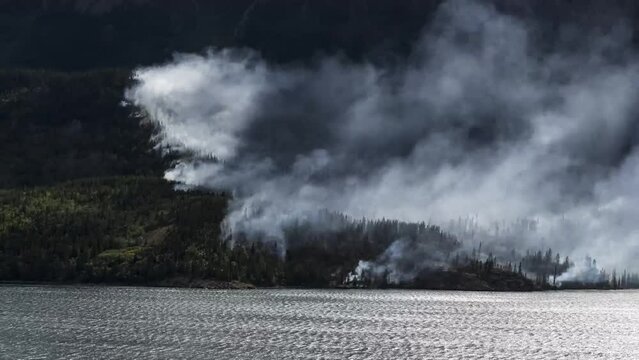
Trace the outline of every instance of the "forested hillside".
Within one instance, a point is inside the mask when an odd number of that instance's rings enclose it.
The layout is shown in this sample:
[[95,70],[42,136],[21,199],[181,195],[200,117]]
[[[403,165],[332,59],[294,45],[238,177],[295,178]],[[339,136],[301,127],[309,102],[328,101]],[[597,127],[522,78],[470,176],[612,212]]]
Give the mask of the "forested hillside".
[[[71,181],[52,186],[0,191],[0,280],[116,282],[150,284],[177,277],[245,282],[265,286],[285,285],[325,287],[348,284],[349,274],[361,259],[373,259],[383,252],[395,239],[408,239],[418,250],[420,246],[441,250],[441,261],[445,261],[460,246],[456,239],[443,233],[436,227],[392,221],[355,221],[338,214],[322,213],[325,226],[318,227],[315,222],[296,222],[287,227],[284,243],[264,240],[258,241],[243,233],[233,237],[225,231],[223,222],[229,197],[222,193],[194,191],[175,191],[172,184],[160,179],[144,177],[116,177]],[[421,257],[408,266],[421,269]]]
[[279,260],[274,249],[268,249],[261,243],[231,247],[221,235],[221,223],[225,215],[227,197],[223,194],[174,191],[172,185],[160,179],[140,177],[120,177],[90,180],[80,180],[49,187],[39,187],[27,190],[4,190],[0,192],[0,280],[73,281],[147,283],[177,276],[245,281],[260,285],[278,285],[282,276]]
[[[276,63],[312,62],[318,55],[336,54],[356,62],[392,63],[407,55],[441,1],[343,0],[315,1],[301,0],[263,1],[241,0],[202,1],[138,0],[84,1],[58,0],[0,0],[0,245],[0,280],[159,284],[180,277],[188,285],[194,280],[240,281],[257,285],[383,287],[388,286],[496,290],[529,290],[549,286],[574,263],[550,250],[513,249],[518,255],[507,259],[465,248],[461,241],[434,225],[390,220],[352,219],[340,214],[322,213],[325,228],[302,220],[290,223],[280,241],[261,238],[258,234],[229,234],[223,222],[231,195],[199,190],[179,191],[161,177],[175,158],[156,145],[157,129],[135,108],[123,102],[125,88],[131,87],[134,68],[163,63],[179,52],[202,52],[211,47],[247,47],[257,50],[266,60]],[[639,18],[639,7],[634,1],[618,0],[613,2],[554,0],[523,2],[493,0],[498,8],[543,24],[533,40],[542,42],[547,49],[573,38],[558,31],[560,23],[578,26],[622,13],[629,19]],[[637,275],[604,273],[595,277],[599,287],[638,287]],[[638,26],[631,21],[634,44]],[[576,282],[573,287],[588,287],[588,283]]]
[[[462,244],[435,226],[391,220],[354,220],[339,214],[321,213],[322,223],[303,221],[292,223],[287,227],[284,242],[263,240],[259,241],[246,234],[229,235],[224,223],[228,199],[227,194],[196,191],[175,191],[172,184],[160,179],[145,177],[116,177],[70,181],[52,186],[0,191],[0,280],[145,284],[159,284],[192,286],[205,279],[226,282],[236,281],[263,286],[332,287],[336,286],[453,288],[485,290],[532,290],[535,286],[513,268],[500,267],[492,257],[486,260],[453,257]],[[411,253],[401,259],[390,257],[387,249],[398,245],[406,247]],[[356,271],[362,260],[374,263],[376,268],[368,267],[362,272]]]

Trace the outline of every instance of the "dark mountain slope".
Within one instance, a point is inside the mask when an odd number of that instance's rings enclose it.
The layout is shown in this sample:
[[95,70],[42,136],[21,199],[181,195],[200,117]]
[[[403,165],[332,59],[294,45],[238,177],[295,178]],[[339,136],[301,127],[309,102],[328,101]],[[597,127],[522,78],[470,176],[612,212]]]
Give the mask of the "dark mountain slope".
[[154,128],[147,124],[141,124],[138,119],[132,117],[132,109],[121,105],[124,89],[130,81],[128,71],[106,70],[78,73],[63,73],[39,71],[7,71],[0,71],[0,160],[4,166],[0,176],[0,188],[49,184],[77,178],[122,175],[161,175],[167,164],[168,158],[162,158],[151,142]]
[[[305,60],[319,53],[342,53],[354,58],[362,57],[384,59],[406,53],[443,0],[329,0],[321,1],[299,0],[198,0],[184,1],[162,0],[0,0],[0,67],[24,67],[66,70],[85,70],[100,67],[132,67],[166,61],[175,52],[198,52],[207,47],[249,47],[259,50],[270,60],[285,61]],[[583,0],[550,0],[528,1],[492,0],[498,8],[526,19],[538,29],[540,38],[546,46],[571,40],[567,29],[574,27],[579,32],[588,31],[603,32],[619,24],[619,19],[626,19],[636,33],[639,3],[629,0]]]

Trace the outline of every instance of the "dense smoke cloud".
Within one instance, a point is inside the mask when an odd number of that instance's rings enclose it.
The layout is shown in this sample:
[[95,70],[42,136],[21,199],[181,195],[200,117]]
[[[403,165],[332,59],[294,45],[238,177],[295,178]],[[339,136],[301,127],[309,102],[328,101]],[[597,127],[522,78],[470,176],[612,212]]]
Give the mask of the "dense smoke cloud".
[[[229,222],[235,231],[258,231],[276,238],[281,236],[281,225],[292,219],[308,217],[323,208],[357,217],[383,217],[448,225],[467,242],[493,240],[498,246],[523,248],[548,246],[573,255],[595,254],[602,264],[629,263],[636,257],[637,217],[639,213],[639,154],[636,150],[639,77],[639,64],[629,45],[630,31],[621,24],[568,48],[541,52],[531,39],[536,34],[534,23],[501,13],[485,2],[454,0],[443,4],[404,64],[388,67],[350,62],[338,57],[326,57],[309,66],[285,66],[268,64],[250,50],[212,50],[205,55],[179,55],[169,64],[137,70],[137,84],[127,92],[127,99],[146,111],[162,128],[159,144],[184,153],[184,158],[166,173],[166,177],[186,185],[231,189],[236,196]],[[472,226],[459,226],[459,219],[472,219]],[[503,229],[494,224],[524,224]]]

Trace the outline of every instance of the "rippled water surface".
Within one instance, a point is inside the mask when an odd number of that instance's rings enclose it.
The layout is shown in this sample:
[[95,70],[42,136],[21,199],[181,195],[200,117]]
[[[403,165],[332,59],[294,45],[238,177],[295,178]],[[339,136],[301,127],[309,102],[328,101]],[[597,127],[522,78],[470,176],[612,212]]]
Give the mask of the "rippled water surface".
[[639,291],[596,292],[494,293],[413,291],[299,290],[211,290],[111,287],[0,286],[0,359],[161,358],[255,359],[272,358],[377,358],[381,359],[434,358],[538,359],[563,358],[639,359]]

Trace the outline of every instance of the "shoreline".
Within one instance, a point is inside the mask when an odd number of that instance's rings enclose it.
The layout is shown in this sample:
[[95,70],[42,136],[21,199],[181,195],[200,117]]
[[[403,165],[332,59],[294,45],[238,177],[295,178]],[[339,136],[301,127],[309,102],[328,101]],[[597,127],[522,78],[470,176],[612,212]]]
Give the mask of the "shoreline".
[[154,288],[199,289],[222,290],[244,290],[261,289],[252,284],[234,281],[201,280],[201,279],[184,282],[180,279],[172,279],[155,282],[144,283],[122,282],[90,282],[68,281],[40,281],[0,280],[0,286],[12,285],[19,286],[51,286],[53,287],[60,286],[110,287],[137,287]]
[[206,280],[198,279],[185,282],[181,279],[171,279],[157,282],[147,283],[102,282],[50,281],[24,281],[0,280],[0,287],[5,286],[26,286],[69,287],[129,287],[152,288],[194,289],[217,290],[271,290],[275,289],[288,290],[340,290],[344,291],[353,290],[398,290],[417,291],[421,290],[426,291],[451,291],[484,293],[488,292],[507,293],[524,293],[578,291],[605,291],[638,290],[629,288],[625,289],[601,288],[592,287],[576,288],[542,288],[515,290],[485,289],[439,288],[425,288],[398,286],[392,287],[353,287],[345,286],[323,287],[282,286],[266,287],[262,287],[247,283],[236,281],[230,281]]

